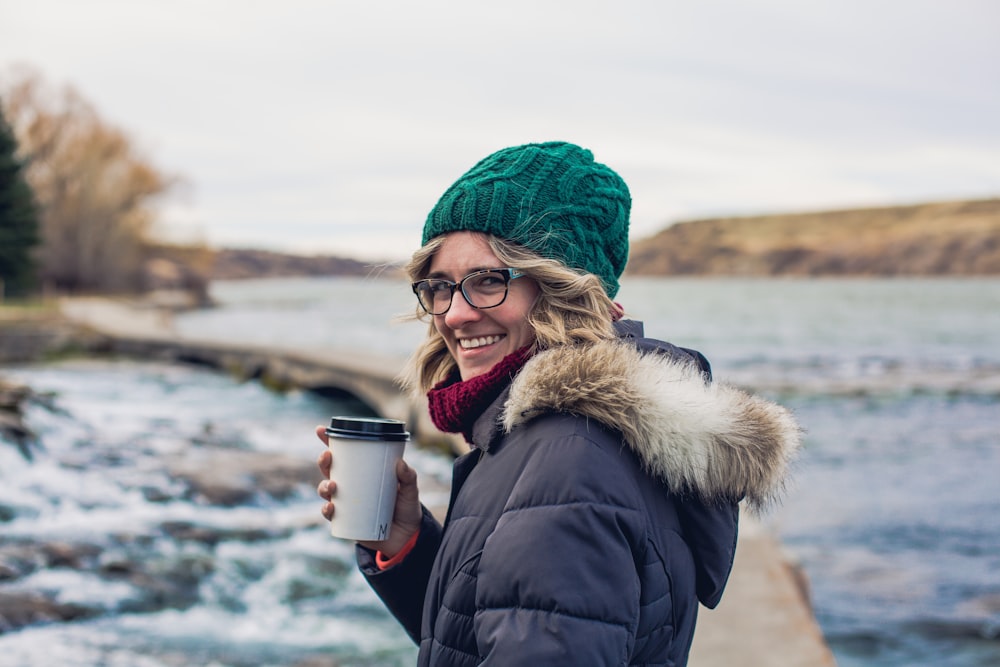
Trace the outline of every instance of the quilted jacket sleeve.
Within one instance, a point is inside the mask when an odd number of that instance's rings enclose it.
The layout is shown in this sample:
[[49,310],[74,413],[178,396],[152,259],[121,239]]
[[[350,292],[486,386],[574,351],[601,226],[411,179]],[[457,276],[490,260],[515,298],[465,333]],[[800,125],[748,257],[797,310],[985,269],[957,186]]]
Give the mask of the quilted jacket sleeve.
[[395,616],[415,643],[419,643],[424,599],[432,566],[441,540],[441,526],[425,506],[423,513],[421,528],[415,546],[401,562],[385,570],[380,570],[375,561],[375,552],[358,545],[356,549],[358,562],[363,575],[390,612]]
[[486,665],[626,665],[635,640],[640,601],[640,585],[637,569],[642,563],[641,545],[645,544],[639,497],[616,456],[577,433],[555,439],[540,438],[514,488],[494,533],[486,541],[479,564],[475,627],[480,655]]

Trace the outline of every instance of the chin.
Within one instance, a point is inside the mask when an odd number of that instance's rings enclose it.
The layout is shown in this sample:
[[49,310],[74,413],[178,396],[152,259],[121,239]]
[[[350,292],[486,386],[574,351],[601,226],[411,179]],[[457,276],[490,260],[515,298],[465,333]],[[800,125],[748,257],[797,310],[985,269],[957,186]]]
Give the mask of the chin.
[[462,381],[466,381],[485,373],[490,369],[478,366],[470,367],[472,368],[459,366],[459,372]]
[[473,364],[459,364],[459,371],[463,381],[468,380],[488,372],[504,357],[503,356],[494,358]]

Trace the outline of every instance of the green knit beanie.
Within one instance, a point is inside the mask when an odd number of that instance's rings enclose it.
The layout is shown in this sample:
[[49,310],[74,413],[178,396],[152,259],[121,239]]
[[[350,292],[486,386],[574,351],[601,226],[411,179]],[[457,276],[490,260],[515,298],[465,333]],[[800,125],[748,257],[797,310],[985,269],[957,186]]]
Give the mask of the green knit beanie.
[[628,230],[631,199],[627,186],[618,174],[606,166],[595,162],[590,151],[566,142],[549,142],[505,148],[481,160],[446,191],[428,216],[423,231],[422,245],[442,234],[455,231],[480,231],[519,244],[547,258],[558,260],[573,269],[597,275],[602,281],[608,295],[613,298],[619,289],[618,279],[624,269],[628,256]]

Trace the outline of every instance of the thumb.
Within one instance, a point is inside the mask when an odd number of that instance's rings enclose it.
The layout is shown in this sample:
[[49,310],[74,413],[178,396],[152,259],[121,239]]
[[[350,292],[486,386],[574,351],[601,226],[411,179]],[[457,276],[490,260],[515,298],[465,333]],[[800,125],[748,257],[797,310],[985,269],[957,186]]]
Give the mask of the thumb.
[[400,459],[397,465],[396,471],[399,484],[399,493],[405,497],[414,499],[418,497],[417,484],[417,472],[407,464],[404,460]]

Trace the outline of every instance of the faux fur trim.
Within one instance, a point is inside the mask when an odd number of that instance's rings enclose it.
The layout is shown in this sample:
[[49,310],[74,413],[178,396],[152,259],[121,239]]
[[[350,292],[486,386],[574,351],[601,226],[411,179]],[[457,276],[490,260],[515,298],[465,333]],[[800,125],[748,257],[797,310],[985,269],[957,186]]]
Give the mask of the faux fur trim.
[[612,341],[588,345],[556,348],[534,355],[514,381],[501,419],[506,432],[545,412],[571,413],[598,421],[622,433],[625,441],[637,454],[650,474],[664,479],[673,492],[692,493],[707,501],[745,498],[749,509],[759,512],[778,499],[783,490],[789,465],[801,445],[801,430],[788,409],[723,383],[707,383],[695,365],[658,354],[644,353],[628,342]]

